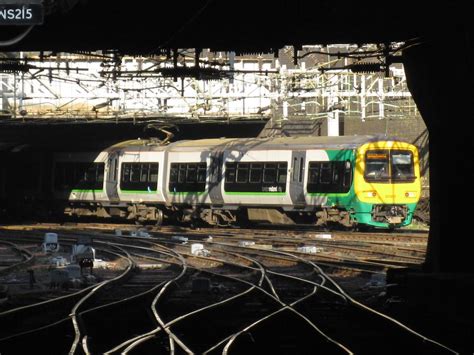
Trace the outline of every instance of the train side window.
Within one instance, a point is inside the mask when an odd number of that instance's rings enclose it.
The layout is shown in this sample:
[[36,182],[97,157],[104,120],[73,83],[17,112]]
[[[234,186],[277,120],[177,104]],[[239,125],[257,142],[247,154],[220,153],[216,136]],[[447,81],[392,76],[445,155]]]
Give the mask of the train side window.
[[206,179],[206,175],[207,169],[206,163],[199,163],[198,165],[197,178],[197,182],[199,183],[203,186],[202,189],[203,191],[204,189],[204,185],[201,184],[206,184],[205,183]]
[[147,182],[148,180],[149,168],[148,164],[141,164],[140,167],[140,182]]
[[352,167],[350,161],[331,161],[329,162],[309,162],[309,167],[307,187],[307,191],[310,193],[345,193],[349,191],[352,183]]
[[225,182],[228,183],[233,183],[235,182],[236,172],[236,163],[226,163]]
[[140,166],[136,164],[132,164],[131,169],[131,174],[130,181],[133,182],[140,182]]
[[226,171],[224,185],[224,190],[228,192],[286,192],[286,187],[287,172],[288,162],[260,162],[250,163],[248,162],[234,163],[226,163]]
[[273,163],[268,163],[264,165],[263,183],[272,183],[276,182],[277,168],[277,164]]
[[57,163],[55,166],[54,179],[55,177],[54,188],[58,190],[85,189],[85,190],[96,189],[103,189],[104,171],[105,163],[64,162],[62,163]]
[[286,184],[287,178],[287,163],[285,162],[283,163],[278,163],[278,171],[277,182],[282,184]]
[[176,183],[178,180],[178,168],[177,164],[171,164],[170,171],[170,182],[172,183]]
[[302,156],[300,159],[299,174],[298,182],[299,181],[301,183],[303,179],[304,165],[304,160]]
[[252,183],[260,183],[262,180],[262,174],[263,166],[262,164],[252,163],[250,166],[250,171],[249,182]]
[[190,162],[188,163],[172,163],[171,165],[169,185],[168,187],[170,192],[199,192],[205,190],[207,167],[206,163],[200,163]]
[[96,180],[99,182],[103,182],[104,180],[104,175],[105,165],[104,163],[101,163],[97,164],[97,176]]
[[299,167],[297,158],[295,157],[293,161],[292,177],[292,181],[297,181],[297,172],[299,171]]
[[319,181],[320,170],[320,166],[318,163],[314,162],[310,162],[309,164],[308,183],[318,183]]
[[149,181],[152,182],[157,182],[158,180],[158,164],[149,164]]
[[352,181],[352,166],[350,161],[346,161],[345,163],[344,161],[344,169],[342,186],[344,191],[348,191],[349,187],[350,188]]
[[320,180],[319,182],[322,184],[331,184],[333,179],[332,164],[329,162],[323,162],[325,163],[321,163]]
[[120,189],[123,190],[151,191],[155,191],[157,190],[158,163],[122,163],[121,168]]
[[114,158],[113,161],[113,179],[112,179],[114,182],[117,181],[118,171],[119,166],[117,158]]
[[179,164],[178,173],[178,183],[180,183],[182,184],[186,182],[186,164]]
[[239,163],[237,166],[237,173],[236,182],[239,183],[247,183],[248,181],[248,177],[249,173],[248,168],[249,168],[249,164],[243,163]]
[[197,169],[196,164],[189,164],[187,165],[186,178],[186,182],[189,183],[193,183],[197,181]]

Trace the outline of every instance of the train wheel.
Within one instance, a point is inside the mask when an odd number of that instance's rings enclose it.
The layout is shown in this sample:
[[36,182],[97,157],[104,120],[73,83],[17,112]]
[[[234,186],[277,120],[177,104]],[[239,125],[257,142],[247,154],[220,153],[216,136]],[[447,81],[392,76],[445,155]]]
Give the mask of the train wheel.
[[156,215],[156,219],[155,226],[161,226],[163,223],[163,219],[164,219],[162,210],[157,210]]

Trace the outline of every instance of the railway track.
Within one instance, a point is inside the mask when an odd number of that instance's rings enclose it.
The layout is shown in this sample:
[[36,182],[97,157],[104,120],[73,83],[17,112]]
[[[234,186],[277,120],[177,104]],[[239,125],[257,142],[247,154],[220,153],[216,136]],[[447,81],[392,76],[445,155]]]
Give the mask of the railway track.
[[[81,290],[79,295],[67,295],[68,303],[59,297],[22,308],[13,308],[0,314],[0,321],[17,325],[0,336],[0,353],[8,354],[32,341],[53,353],[87,354],[102,353],[193,353],[216,354],[263,353],[307,353],[316,349],[324,353],[379,353],[396,354],[416,351],[424,353],[457,353],[453,349],[363,304],[350,295],[373,275],[383,275],[388,268],[419,264],[423,258],[427,238],[420,235],[392,234],[388,238],[373,239],[365,234],[331,233],[331,239],[318,238],[313,232],[266,230],[220,230],[148,229],[150,237],[129,236],[133,226],[114,225],[64,226],[44,225],[0,230],[0,240],[16,244],[39,242],[45,231],[55,230],[63,241],[72,243],[80,236],[92,236],[96,249],[111,253],[127,261],[121,273],[112,279],[102,281]],[[53,347],[49,346],[52,334],[64,339]],[[351,281],[341,276],[343,271],[349,273]],[[115,229],[121,229],[124,235],[116,235]],[[27,319],[27,327],[18,319]],[[371,343],[365,341],[369,333]],[[53,316],[52,308],[59,313]]]

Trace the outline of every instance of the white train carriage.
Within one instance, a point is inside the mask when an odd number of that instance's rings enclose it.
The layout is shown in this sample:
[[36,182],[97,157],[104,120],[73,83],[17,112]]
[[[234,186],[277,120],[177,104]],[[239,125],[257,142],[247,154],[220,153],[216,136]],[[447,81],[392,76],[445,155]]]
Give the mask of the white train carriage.
[[237,206],[268,206],[289,207],[293,204],[290,195],[290,181],[289,177],[291,172],[292,151],[287,149],[280,149],[273,147],[268,147],[266,143],[255,140],[248,140],[245,142],[235,143],[224,152],[223,179],[221,186],[221,191],[225,205],[231,208]]
[[162,146],[151,140],[131,140],[116,144],[106,150],[107,155],[106,176],[105,188],[107,192],[108,202],[107,213],[112,216],[124,217],[141,221],[153,221],[159,224],[163,219],[162,207],[165,203],[163,189],[166,173],[163,168],[165,164],[165,152],[166,146]]
[[[345,197],[351,189],[355,148],[368,137],[284,137],[278,138],[223,139],[215,140],[211,139],[180,143],[175,143],[174,153],[168,152],[168,170],[172,175],[170,179],[170,189],[174,181],[186,182],[186,163],[202,164],[201,186],[198,192],[190,196],[184,189],[184,198],[177,193],[169,200],[170,204],[189,204],[200,210],[200,217],[209,222],[228,223],[235,222],[239,215],[252,220],[263,220],[278,223],[291,223],[295,220],[314,219],[314,212],[328,206],[328,197]],[[172,171],[178,161],[183,164],[182,170]],[[204,172],[207,168],[207,177],[204,183]],[[326,175],[331,177],[325,182]]]
[[166,165],[165,196],[168,205],[187,205],[191,206],[204,205],[222,205],[222,198],[218,188],[222,174],[222,155],[227,146],[234,139],[202,139],[204,140],[186,141],[182,141],[173,143],[168,146],[166,151],[167,161]]
[[131,144],[117,151],[110,151],[109,154],[118,154],[117,190],[117,194],[120,201],[135,204],[139,203],[154,204],[164,204],[166,200],[164,194],[165,184],[164,182],[166,173],[165,166],[165,146]]

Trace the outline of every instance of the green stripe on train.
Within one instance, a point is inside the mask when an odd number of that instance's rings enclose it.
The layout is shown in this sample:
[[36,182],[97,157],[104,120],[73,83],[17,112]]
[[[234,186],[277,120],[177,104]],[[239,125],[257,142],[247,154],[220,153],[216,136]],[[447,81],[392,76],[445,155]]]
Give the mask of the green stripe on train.
[[127,194],[153,194],[157,193],[157,190],[149,190],[151,191],[145,190],[122,190],[119,192]]
[[224,193],[228,195],[237,195],[256,196],[285,196],[286,194],[286,192],[229,192],[225,191]]

